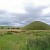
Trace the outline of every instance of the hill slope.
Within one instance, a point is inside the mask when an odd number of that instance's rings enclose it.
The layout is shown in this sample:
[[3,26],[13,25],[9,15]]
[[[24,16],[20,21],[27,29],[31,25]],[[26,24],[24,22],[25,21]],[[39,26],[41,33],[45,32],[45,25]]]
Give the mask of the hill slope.
[[30,30],[49,30],[50,28],[50,26],[47,24],[39,21],[35,21],[29,24],[24,27],[23,28],[23,29]]

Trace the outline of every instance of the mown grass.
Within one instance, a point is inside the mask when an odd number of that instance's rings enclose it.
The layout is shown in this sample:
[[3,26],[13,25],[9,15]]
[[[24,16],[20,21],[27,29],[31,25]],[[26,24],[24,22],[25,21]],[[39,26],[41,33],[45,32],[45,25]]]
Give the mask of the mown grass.
[[25,32],[16,32],[18,33],[10,32],[1,32],[6,34],[2,35],[4,36],[0,35],[0,50],[50,50],[50,31],[48,30],[49,31],[46,30],[42,31],[44,30],[39,31],[41,30],[29,30]]

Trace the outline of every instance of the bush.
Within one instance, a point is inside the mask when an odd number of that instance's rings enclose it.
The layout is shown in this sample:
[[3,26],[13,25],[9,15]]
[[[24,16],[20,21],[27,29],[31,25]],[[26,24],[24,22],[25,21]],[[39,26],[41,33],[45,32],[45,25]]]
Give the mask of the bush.
[[13,33],[9,31],[5,34],[12,35]]

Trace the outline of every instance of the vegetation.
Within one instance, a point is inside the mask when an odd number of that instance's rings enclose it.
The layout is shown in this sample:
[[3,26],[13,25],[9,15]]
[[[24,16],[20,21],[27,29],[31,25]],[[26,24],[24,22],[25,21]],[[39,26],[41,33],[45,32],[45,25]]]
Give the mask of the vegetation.
[[18,28],[16,27],[4,26],[0,26],[0,50],[50,50],[50,26],[48,24],[38,21],[34,21],[36,22],[31,22],[33,23],[29,24],[26,26],[20,29],[18,26]]
[[[0,50],[50,50],[50,31],[49,30],[28,30],[24,32],[17,32],[17,33],[15,33],[13,32],[14,34],[11,34],[12,32],[6,32],[6,30],[4,31],[4,35],[3,36],[0,36]],[[3,32],[2,32],[3,35]],[[8,34],[7,34],[8,33]],[[10,33],[10,34],[9,34]]]
[[13,33],[9,31],[5,34],[10,35],[14,34]]
[[22,28],[22,29],[29,30],[50,30],[50,26],[47,24],[39,21],[35,21],[31,23]]
[[19,27],[11,26],[0,26],[0,29],[21,29]]

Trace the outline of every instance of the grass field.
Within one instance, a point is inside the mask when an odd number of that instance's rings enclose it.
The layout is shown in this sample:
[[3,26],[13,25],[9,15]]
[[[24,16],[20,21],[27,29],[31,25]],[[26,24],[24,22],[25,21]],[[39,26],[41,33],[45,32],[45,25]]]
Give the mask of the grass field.
[[6,31],[6,29],[4,30],[0,30],[0,50],[50,50],[50,30],[27,30],[23,31],[22,29],[22,31],[18,30],[12,31],[14,30]]

